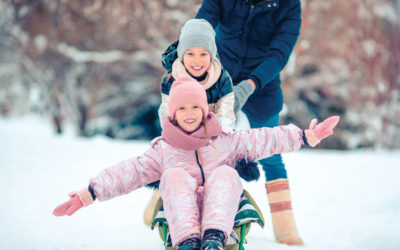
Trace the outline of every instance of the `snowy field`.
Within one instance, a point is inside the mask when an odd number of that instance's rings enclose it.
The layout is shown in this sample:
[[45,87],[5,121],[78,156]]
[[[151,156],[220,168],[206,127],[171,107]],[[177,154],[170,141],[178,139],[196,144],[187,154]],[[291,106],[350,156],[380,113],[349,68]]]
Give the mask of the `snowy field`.
[[[68,199],[67,193],[87,186],[89,178],[95,175],[101,170],[116,162],[142,153],[148,146],[148,141],[117,141],[102,137],[87,139],[78,138],[69,132],[61,136],[52,135],[52,128],[41,120],[31,117],[17,120],[0,120],[0,226],[0,249],[138,249],[163,249],[161,240],[156,231],[152,231],[142,223],[142,213],[152,191],[144,188],[106,202],[98,202],[87,208],[82,209],[70,217],[54,217],[51,211],[58,205]],[[389,152],[361,151],[334,151],[302,149],[298,152],[285,154],[284,159],[287,166],[292,192],[295,215],[300,234],[306,245],[302,247],[291,247],[274,243],[269,210],[264,188],[264,180],[245,185],[262,209],[267,222],[264,229],[255,224],[247,237],[246,249],[254,250],[275,249],[279,250],[300,249],[306,250],[339,249],[353,250],[360,249],[400,249],[400,151]]]

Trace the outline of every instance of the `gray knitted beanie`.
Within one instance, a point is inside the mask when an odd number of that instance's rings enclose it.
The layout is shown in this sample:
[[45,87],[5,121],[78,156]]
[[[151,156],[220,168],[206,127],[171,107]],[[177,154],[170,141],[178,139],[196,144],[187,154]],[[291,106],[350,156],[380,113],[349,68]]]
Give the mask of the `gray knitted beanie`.
[[210,23],[203,19],[189,19],[184,25],[181,29],[178,46],[177,49],[178,57],[181,61],[185,51],[193,47],[201,47],[209,51],[211,55],[212,61],[216,56],[217,49],[215,41],[215,32],[213,28]]

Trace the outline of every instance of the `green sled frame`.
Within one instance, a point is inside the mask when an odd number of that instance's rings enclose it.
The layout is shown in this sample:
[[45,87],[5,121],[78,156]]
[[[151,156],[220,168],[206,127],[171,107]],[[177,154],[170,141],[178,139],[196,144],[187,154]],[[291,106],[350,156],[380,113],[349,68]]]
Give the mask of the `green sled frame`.
[[[252,223],[256,223],[263,227],[264,227],[264,218],[261,211],[256,203],[249,193],[245,189],[240,200],[239,208],[235,217],[234,222],[234,226],[229,239],[225,248],[227,250],[244,250],[244,243],[248,243],[245,238],[249,231]],[[164,243],[165,249],[168,250],[177,250],[172,245],[172,243],[169,232],[168,223],[164,215],[163,202],[161,198],[157,202],[155,209],[153,213],[153,217],[151,225],[151,229],[158,228],[159,234]]]

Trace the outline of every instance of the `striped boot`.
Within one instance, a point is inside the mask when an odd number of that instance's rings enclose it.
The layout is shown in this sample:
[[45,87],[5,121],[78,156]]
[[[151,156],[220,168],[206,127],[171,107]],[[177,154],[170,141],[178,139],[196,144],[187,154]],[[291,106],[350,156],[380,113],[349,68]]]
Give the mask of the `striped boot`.
[[274,233],[276,241],[283,244],[292,245],[303,245],[303,241],[298,234],[295,222],[291,204],[291,199],[288,180],[282,178],[266,182],[266,189],[270,206],[272,218]]

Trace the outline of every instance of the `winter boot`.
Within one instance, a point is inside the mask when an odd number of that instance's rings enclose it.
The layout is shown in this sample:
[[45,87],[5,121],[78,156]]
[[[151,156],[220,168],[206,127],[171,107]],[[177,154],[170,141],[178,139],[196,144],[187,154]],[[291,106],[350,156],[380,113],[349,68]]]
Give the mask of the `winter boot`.
[[224,245],[225,237],[224,233],[218,230],[213,229],[209,229],[205,231],[203,239],[203,250],[222,250],[224,249]]
[[280,243],[290,245],[303,245],[303,240],[299,237],[295,223],[294,217],[291,204],[291,199],[288,180],[282,178],[266,182],[266,189],[270,206],[272,218],[275,240]]
[[185,240],[179,244],[178,250],[200,250],[201,245],[201,241],[200,238],[194,237],[192,237]]
[[160,193],[158,189],[156,189],[153,194],[148,204],[145,209],[144,214],[144,223],[149,226],[150,226],[151,223],[153,218],[153,214],[155,209],[156,204],[160,197]]

